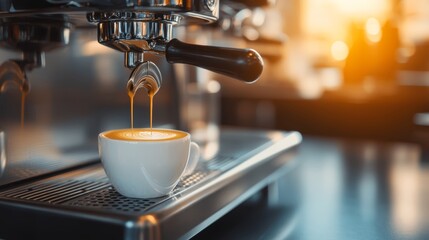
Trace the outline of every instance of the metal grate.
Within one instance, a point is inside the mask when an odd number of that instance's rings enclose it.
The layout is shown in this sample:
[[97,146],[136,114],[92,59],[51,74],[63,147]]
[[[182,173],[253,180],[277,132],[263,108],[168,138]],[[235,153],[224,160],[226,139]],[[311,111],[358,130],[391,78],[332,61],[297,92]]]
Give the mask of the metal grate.
[[145,210],[159,202],[159,199],[140,199],[128,198],[121,195],[111,187],[106,188],[70,202],[64,204],[77,207],[94,208],[108,210],[120,211],[129,212],[140,212]]
[[36,183],[24,185],[20,187],[5,191],[0,192],[0,197],[4,198],[15,199],[28,200],[53,204],[59,204],[81,196],[91,192],[105,188],[109,186],[108,180],[102,169],[99,169],[75,178],[70,176],[42,182],[42,181]]
[[40,202],[44,202],[54,204],[58,204],[78,197],[88,193],[94,191],[107,187],[109,184],[106,182],[78,181],[79,180],[68,180],[66,181],[60,181],[44,183],[17,188],[9,191],[4,192],[0,194],[1,197],[18,199],[27,200],[31,200]]
[[[93,208],[118,211],[127,212],[142,212],[168,198],[169,196],[153,199],[138,199],[128,198],[121,195],[111,186],[102,168],[100,168],[77,177],[73,176],[69,176],[58,179],[26,185],[6,191],[0,193],[0,198],[16,199],[54,204],[59,204],[71,206]],[[173,191],[173,195],[199,182],[208,176],[209,172],[198,171],[184,178]]]
[[[128,198],[121,195],[112,187],[109,187],[89,194],[73,200],[63,204],[77,207],[94,208],[113,211],[132,212],[140,212],[145,211],[150,208],[158,204],[171,196],[166,196],[158,198],[150,199],[146,199]],[[209,172],[203,172],[199,171],[192,174],[183,179],[173,191],[172,194],[177,193],[201,181],[208,176]]]

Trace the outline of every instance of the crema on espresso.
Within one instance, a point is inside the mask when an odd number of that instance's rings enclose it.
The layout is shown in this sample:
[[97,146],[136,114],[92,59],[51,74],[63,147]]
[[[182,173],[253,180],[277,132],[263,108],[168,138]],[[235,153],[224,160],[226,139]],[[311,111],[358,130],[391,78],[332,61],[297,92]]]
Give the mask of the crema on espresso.
[[131,128],[129,129],[120,129],[108,131],[102,134],[103,136],[110,139],[130,141],[161,141],[179,139],[186,137],[187,133],[175,130],[163,129],[159,129],[153,128],[155,129],[145,128]]

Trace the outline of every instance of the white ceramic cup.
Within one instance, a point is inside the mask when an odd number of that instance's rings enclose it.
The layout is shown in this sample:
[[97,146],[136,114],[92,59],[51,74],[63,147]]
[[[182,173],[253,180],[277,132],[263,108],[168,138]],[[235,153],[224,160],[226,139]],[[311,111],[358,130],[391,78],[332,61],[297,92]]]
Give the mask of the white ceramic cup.
[[[154,131],[159,130],[163,130],[172,131],[181,134],[181,138],[162,140],[163,139],[147,140],[130,140],[116,139],[109,137],[109,132],[121,130],[107,131],[99,134],[99,152],[104,169],[111,183],[118,192],[125,196],[135,198],[153,198],[166,195],[172,191],[182,177],[193,172],[198,162],[199,156],[199,148],[197,144],[191,141],[190,134],[182,131],[166,129],[154,129]],[[137,131],[146,131],[150,129],[133,129]]]

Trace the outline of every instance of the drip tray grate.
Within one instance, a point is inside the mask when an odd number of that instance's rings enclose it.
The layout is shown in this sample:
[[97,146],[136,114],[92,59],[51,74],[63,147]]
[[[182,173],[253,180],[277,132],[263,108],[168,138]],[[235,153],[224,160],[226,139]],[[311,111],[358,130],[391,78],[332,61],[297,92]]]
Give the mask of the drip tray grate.
[[33,201],[54,204],[60,204],[87,194],[107,187],[110,185],[102,169],[97,169],[94,171],[90,172],[78,177],[70,176],[66,176],[46,181],[40,181],[35,183],[24,185],[20,187],[0,192],[0,198],[15,199],[26,201]]
[[64,204],[77,207],[94,208],[108,210],[128,212],[139,212],[144,211],[156,204],[160,199],[138,199],[128,198],[121,195],[115,190],[111,186],[101,190],[78,199],[77,199]]
[[[86,208],[93,208],[112,211],[131,212],[143,212],[171,197],[168,195],[163,197],[148,199],[127,198],[121,195],[111,186],[109,187],[89,194],[79,198],[72,200],[68,202],[64,203],[64,205]],[[208,176],[209,172],[198,171],[193,174],[188,176],[180,181],[178,185],[171,194],[172,195],[184,190],[201,181]]]
[[1,194],[0,197],[3,197],[11,199],[32,200],[30,201],[44,202],[52,204],[59,204],[97,190],[107,187],[110,184],[103,182],[72,181],[59,181],[56,183],[45,183],[34,185],[27,186],[7,192]]
[[[12,199],[16,199],[24,201],[33,201],[51,204],[58,204],[82,208],[92,208],[111,211],[128,212],[142,212],[171,197],[167,196],[151,199],[142,199],[128,198],[121,195],[114,189],[108,181],[107,177],[99,164],[98,168],[77,177],[73,175],[69,175],[59,179],[57,178],[52,180],[30,184],[26,185],[6,191],[0,193],[0,198]],[[181,180],[178,185],[171,194],[175,194],[188,188],[206,178],[210,172],[198,171]]]

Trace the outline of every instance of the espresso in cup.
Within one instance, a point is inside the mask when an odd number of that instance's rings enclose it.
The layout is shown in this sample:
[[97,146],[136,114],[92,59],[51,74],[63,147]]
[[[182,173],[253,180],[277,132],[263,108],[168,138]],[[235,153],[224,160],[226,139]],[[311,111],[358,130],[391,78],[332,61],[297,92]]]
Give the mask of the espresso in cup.
[[163,141],[167,140],[180,139],[186,137],[187,133],[181,131],[166,129],[144,129],[132,128],[130,129],[124,129],[114,130],[108,131],[103,134],[106,137],[110,139],[120,140],[139,141]]
[[191,141],[189,133],[181,131],[168,129],[146,128],[135,128],[131,129],[120,129],[108,131],[99,134],[99,151],[104,169],[110,181],[116,190],[121,194],[128,197],[139,198],[151,198],[160,197],[166,195],[172,191],[182,177],[193,172],[198,162],[199,156],[199,148],[197,144]]

